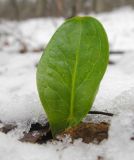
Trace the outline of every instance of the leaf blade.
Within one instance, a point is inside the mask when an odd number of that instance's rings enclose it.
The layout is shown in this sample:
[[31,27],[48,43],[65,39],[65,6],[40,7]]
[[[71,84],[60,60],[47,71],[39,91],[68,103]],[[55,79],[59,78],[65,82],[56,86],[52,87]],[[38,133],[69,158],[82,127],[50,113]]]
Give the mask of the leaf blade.
[[[49,119],[53,134],[54,135],[67,128],[77,124],[86,114],[91,107],[95,97],[101,80],[103,76],[107,66],[108,62],[108,42],[107,37],[105,31],[101,25],[96,19],[89,17],[76,17],[66,21],[57,31],[52,38],[49,43],[45,51],[40,60],[37,71],[37,85],[41,101]],[[102,56],[99,55],[102,54]]]

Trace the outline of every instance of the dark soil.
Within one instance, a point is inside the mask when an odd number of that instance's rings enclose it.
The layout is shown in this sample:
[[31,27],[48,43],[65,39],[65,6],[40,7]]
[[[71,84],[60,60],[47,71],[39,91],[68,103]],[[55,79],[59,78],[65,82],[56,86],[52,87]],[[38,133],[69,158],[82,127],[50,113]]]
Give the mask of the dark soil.
[[38,143],[43,144],[41,143],[46,143],[47,141],[52,140],[52,136],[50,128],[48,123],[47,122],[45,126],[40,125],[42,124],[36,123],[34,124],[32,124],[29,132],[28,133],[24,133],[24,137],[21,139],[20,140],[20,141],[25,142]]
[[[6,125],[2,125],[4,126],[0,128],[0,132],[2,132],[6,134],[10,131],[16,128],[18,126],[10,124],[4,124]],[[1,122],[0,121],[0,123],[1,123]]]
[[98,123],[100,124],[92,123],[83,123],[83,122],[78,125],[78,126],[68,129],[61,134],[61,136],[69,135],[72,139],[73,140],[80,138],[81,138],[83,142],[88,143],[92,142],[97,143],[99,143],[105,139],[109,138],[108,137],[108,134],[109,124],[104,122]]
[[[76,139],[81,138],[83,142],[88,143],[99,143],[105,139],[109,138],[108,137],[108,134],[109,124],[104,122],[98,123],[92,123],[94,122],[86,123],[83,122],[81,123],[75,127],[65,130],[65,131],[57,136],[60,138],[56,140],[60,140],[63,138],[67,135],[69,135],[71,137],[72,141]],[[46,123],[44,126],[38,123],[34,123],[36,124],[32,124],[30,129],[28,133],[24,133],[23,139],[22,137],[20,140],[22,142],[38,143],[40,144],[45,143],[49,141],[53,140],[52,135],[49,124],[50,123]],[[2,127],[1,126],[0,131],[5,133],[5,134],[12,130],[16,128],[17,126],[10,124],[6,124]]]
[[98,156],[98,159],[96,160],[103,160],[105,159],[101,156]]
[[[94,123],[81,123],[77,126],[73,128],[68,129],[62,133],[57,136],[61,138],[60,139],[68,135],[71,137],[72,141],[79,138],[82,138],[82,141],[86,143],[95,142],[95,143],[99,143],[105,139],[109,138],[108,137],[108,132],[109,124],[107,123],[102,122],[98,124]],[[24,133],[24,137],[19,141],[25,142],[38,143],[42,144],[43,143],[47,143],[45,142],[50,141],[54,138],[52,138],[52,134],[48,123],[44,126],[43,126],[38,123],[34,124],[32,124],[31,127],[30,131],[28,133]]]
[[134,137],[129,138],[133,141],[134,141]]

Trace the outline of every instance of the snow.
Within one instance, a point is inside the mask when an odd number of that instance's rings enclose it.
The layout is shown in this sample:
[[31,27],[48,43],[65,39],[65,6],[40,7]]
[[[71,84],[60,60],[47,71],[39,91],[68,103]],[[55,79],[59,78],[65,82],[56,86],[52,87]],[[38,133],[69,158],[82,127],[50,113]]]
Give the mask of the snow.
[[130,51],[134,49],[133,45],[134,29],[133,18],[134,20],[134,13],[133,8],[122,8],[108,14],[102,13],[96,17],[102,21],[107,31],[110,43],[113,50],[117,50]]
[[[112,121],[109,133],[109,139],[104,141],[99,145],[93,144],[86,144],[82,142],[80,141],[82,140],[77,140],[72,144],[69,143],[69,140],[65,139],[64,142],[53,142],[42,145],[32,144],[26,143],[22,143],[12,138],[8,135],[6,135],[2,133],[0,133],[0,155],[2,160],[7,160],[11,159],[18,160],[18,158],[21,160],[41,160],[39,159],[45,160],[49,160],[53,159],[58,160],[60,159],[65,160],[71,159],[78,160],[96,160],[98,156],[103,157],[104,157],[109,160],[123,160],[121,159],[129,160],[134,157],[134,151],[133,153],[134,146],[134,142],[130,140],[130,137],[134,134],[133,130],[134,124],[134,113],[128,112],[130,113],[123,113],[113,118]],[[119,125],[114,125],[117,124]]]
[[[134,79],[134,47],[133,43],[134,35],[134,25],[133,21],[134,17],[134,11],[130,8],[124,8],[108,13],[93,15],[102,21],[107,31],[112,50],[123,51],[124,54],[116,56],[113,55],[109,57],[117,64],[109,66],[102,82],[101,83],[100,88],[94,103],[92,110],[107,111],[115,114],[115,116],[111,118],[108,140],[105,140],[98,145],[96,144],[86,144],[81,141],[81,139],[75,141],[71,145],[69,138],[65,138],[62,142],[53,141],[41,145],[37,144],[23,143],[17,140],[23,136],[23,131],[28,131],[30,127],[31,123],[37,122],[44,123],[46,122],[46,116],[40,103],[36,86],[36,66],[41,56],[41,52],[36,53],[32,50],[42,47],[45,47],[57,27],[63,22],[63,18],[57,19],[46,18],[42,19],[33,19],[20,22],[9,22],[2,20],[0,23],[0,88],[0,119],[4,124],[8,123],[17,124],[18,127],[14,130],[6,134],[0,132],[0,160],[7,160],[11,159],[18,160],[49,160],[53,159],[58,160],[66,160],[70,159],[77,160],[97,160],[98,156],[103,157],[108,160],[120,160],[124,159],[127,160],[134,159],[134,141],[132,141],[130,137],[134,137]],[[20,54],[19,51],[22,46],[22,40],[28,48],[28,53]]]
[[125,54],[123,58],[121,60],[118,65],[120,69],[124,72],[129,75],[134,75],[134,70],[133,72],[134,65],[133,61],[134,59],[134,55],[132,50],[131,52],[127,52],[127,54]]
[[94,108],[92,109],[100,110],[104,110],[104,109],[111,112],[117,112],[113,106],[113,103],[117,96],[123,95],[121,94],[128,91],[128,90],[132,90],[132,89],[134,86],[133,76],[130,76],[124,73],[116,66],[117,67],[109,67],[101,84],[100,87],[98,94],[96,98],[96,100],[94,104]]
[[106,158],[109,159],[116,159],[121,160],[123,159],[128,160],[133,159],[134,155],[133,148],[134,150],[134,142],[130,139],[134,133],[133,131],[134,125],[134,112],[126,110],[123,111],[125,112],[121,111],[123,112],[113,119],[111,125],[109,133],[109,139],[107,143],[106,152],[107,153]]
[[[56,19],[54,18],[46,18],[44,19],[33,19],[20,22],[13,21],[11,22],[1,20],[0,29],[0,35],[2,34],[0,45],[0,49],[7,52],[16,52],[23,46],[21,45],[26,45],[29,51],[42,47],[44,48],[48,42],[58,26],[63,22],[63,18]],[[3,46],[4,44],[4,48]],[[5,45],[6,44],[8,45]]]

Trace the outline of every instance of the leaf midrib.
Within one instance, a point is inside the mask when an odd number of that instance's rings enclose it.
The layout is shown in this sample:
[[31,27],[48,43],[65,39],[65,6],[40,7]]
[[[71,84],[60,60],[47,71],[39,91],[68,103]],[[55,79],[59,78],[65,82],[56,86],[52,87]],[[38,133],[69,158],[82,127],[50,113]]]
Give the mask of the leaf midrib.
[[78,48],[76,54],[75,63],[73,72],[72,77],[72,82],[71,87],[72,85],[71,89],[71,93],[70,104],[70,110],[69,119],[68,117],[69,121],[73,119],[73,116],[74,112],[73,114],[74,110],[74,102],[75,94],[75,90],[76,84],[75,86],[76,82],[76,74],[78,62],[79,56],[79,52],[81,40],[82,28],[81,19],[80,22],[80,39],[78,44]]

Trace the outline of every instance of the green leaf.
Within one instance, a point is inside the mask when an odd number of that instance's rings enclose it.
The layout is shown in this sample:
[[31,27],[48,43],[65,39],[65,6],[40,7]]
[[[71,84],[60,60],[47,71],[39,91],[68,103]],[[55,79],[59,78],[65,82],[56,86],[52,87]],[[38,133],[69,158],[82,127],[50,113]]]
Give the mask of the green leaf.
[[55,135],[69,127],[71,127],[79,123],[88,112],[92,105],[94,100],[101,80],[104,74],[108,63],[109,51],[109,47],[106,33],[99,21],[94,18],[90,17],[75,17],[66,21],[59,28],[55,33],[51,39],[44,52],[40,60],[37,71],[37,85],[40,99],[48,117],[49,121],[52,131],[54,138]]

